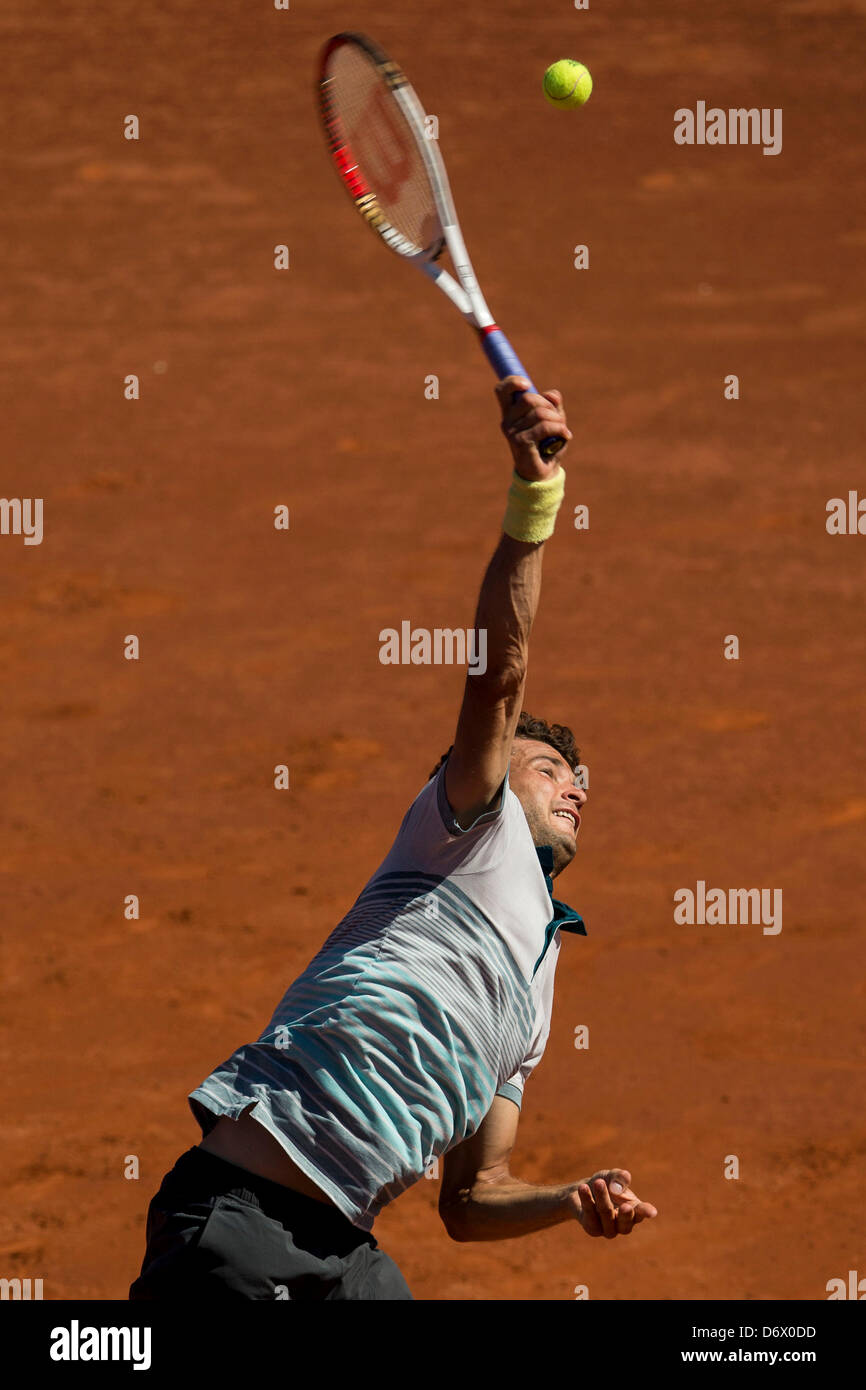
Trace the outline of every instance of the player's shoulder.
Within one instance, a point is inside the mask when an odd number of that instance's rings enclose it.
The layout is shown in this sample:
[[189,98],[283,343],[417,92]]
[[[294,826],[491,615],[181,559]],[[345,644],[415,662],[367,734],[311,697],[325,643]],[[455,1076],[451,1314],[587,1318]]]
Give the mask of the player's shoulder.
[[461,826],[447,796],[446,775],[447,764],[443,764],[424,786],[410,808],[410,816],[414,810],[421,816],[427,815],[449,838],[469,841],[479,839],[494,827],[506,822],[525,819],[519,800],[511,789],[507,772],[490,805],[467,826]]
[[443,766],[424,784],[407,810],[383,869],[389,871],[395,868],[422,868],[443,876],[491,871],[500,863],[510,847],[518,817],[523,818],[519,803],[509,790],[505,779],[494,804],[469,827],[460,827],[447,797]]

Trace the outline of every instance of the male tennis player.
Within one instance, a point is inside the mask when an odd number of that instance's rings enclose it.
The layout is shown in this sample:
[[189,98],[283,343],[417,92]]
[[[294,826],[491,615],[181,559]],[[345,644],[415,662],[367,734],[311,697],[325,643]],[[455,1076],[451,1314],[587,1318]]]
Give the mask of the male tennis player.
[[213,1298],[324,1300],[412,1299],[402,1274],[370,1233],[375,1215],[443,1157],[439,1210],[447,1231],[457,1242],[511,1238],[574,1219],[589,1236],[625,1236],[657,1210],[631,1191],[629,1171],[614,1167],[562,1186],[537,1186],[512,1177],[510,1166],[525,1082],[542,1056],[549,1032],[555,968],[562,930],[586,934],[579,915],[552,897],[552,880],[573,860],[585,793],[577,782],[579,755],[570,730],[522,714],[530,631],[539,601],[544,541],[551,535],[565,485],[559,458],[544,461],[535,446],[553,433],[570,439],[559,391],[529,395],[525,378],[509,377],[495,387],[515,467],[501,538],[482,582],[475,627],[487,631],[487,670],[468,676],[453,745],[409,808],[389,854],[303,974],[291,985],[258,1042],[240,1047],[188,1097],[205,1138],[180,1158],[149,1205],[146,1258],[130,1299]]

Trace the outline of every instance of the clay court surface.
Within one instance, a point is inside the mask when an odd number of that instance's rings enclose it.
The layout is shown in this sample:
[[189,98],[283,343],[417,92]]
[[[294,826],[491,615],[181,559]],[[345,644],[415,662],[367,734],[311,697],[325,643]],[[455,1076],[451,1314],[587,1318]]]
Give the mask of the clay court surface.
[[[526,707],[576,730],[591,780],[578,857],[556,888],[586,916],[589,936],[564,938],[548,1054],[528,1086],[513,1171],[529,1181],[559,1183],[622,1164],[661,1216],[626,1242],[589,1241],[575,1224],[502,1244],[454,1245],[436,1218],[437,1181],[421,1180],[375,1227],[419,1299],[570,1300],[581,1283],[594,1299],[824,1299],[827,1280],[864,1266],[854,1198],[862,1181],[863,987],[863,537],[826,534],[825,503],[862,483],[863,229],[853,194],[862,181],[862,0],[593,3],[587,13],[537,0],[480,5],[256,3],[41,6],[10,0],[4,11],[2,495],[44,498],[43,544],[3,535],[2,1043],[5,1081],[0,1276],[43,1278],[45,1298],[124,1298],[141,1262],[146,1204],[174,1159],[199,1139],[185,1095],[238,1045],[251,1040],[387,851],[405,810],[452,736],[463,682],[458,668],[380,665],[380,628],[469,626],[484,565],[497,538],[510,471],[485,359],[448,305],[362,226],[327,162],[311,94],[319,44],[343,27],[369,31],[405,65],[439,131],[467,241],[489,302],[540,386],[562,388],[573,432],[565,510],[548,550]],[[697,103],[784,109],[784,151],[675,146],[673,112]],[[784,927],[675,925],[673,893],[706,886],[783,889]],[[584,112],[553,112],[539,92],[544,67],[566,53],[590,65],[596,89]],[[141,400],[123,400],[126,374],[140,375]],[[723,399],[725,374],[740,376],[740,400]],[[140,895],[140,921],[124,920],[124,897]],[[140,661],[122,659],[127,634],[140,637]],[[576,532],[569,513],[587,504],[591,527]],[[291,508],[288,534],[271,524],[278,504]],[[277,243],[290,247],[290,270],[272,268]],[[722,658],[726,635],[739,636],[740,661]],[[590,247],[590,269],[572,268],[575,245]],[[272,787],[278,763],[289,765],[291,790]],[[121,134],[127,113],[142,123],[137,143]],[[139,1156],[140,1180],[123,1179],[125,1156]],[[740,1180],[724,1179],[726,1155],[739,1157]],[[427,375],[439,376],[439,400],[424,399]]]

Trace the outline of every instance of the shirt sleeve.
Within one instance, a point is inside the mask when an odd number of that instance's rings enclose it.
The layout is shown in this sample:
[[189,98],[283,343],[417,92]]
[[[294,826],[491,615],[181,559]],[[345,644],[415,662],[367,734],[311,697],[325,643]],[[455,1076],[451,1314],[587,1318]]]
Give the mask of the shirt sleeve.
[[517,797],[510,791],[507,772],[492,807],[476,818],[472,825],[464,829],[459,826],[445,793],[445,764],[425,786],[406,814],[388,861],[390,868],[411,867],[444,876],[486,872],[497,867],[506,858],[516,814],[522,815]]

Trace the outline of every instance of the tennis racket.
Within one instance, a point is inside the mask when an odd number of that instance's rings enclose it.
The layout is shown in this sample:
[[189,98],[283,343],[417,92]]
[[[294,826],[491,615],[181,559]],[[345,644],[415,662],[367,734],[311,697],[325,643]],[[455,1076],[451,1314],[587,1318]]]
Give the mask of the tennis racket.
[[[480,344],[498,379],[515,374],[529,379],[531,392],[537,391],[505,334],[496,324],[479,288],[462,235],[438,143],[425,134],[425,111],[403,72],[374,41],[359,33],[339,33],[326,43],[321,54],[318,84],[319,108],[333,164],[361,215],[387,246],[422,270],[478,333]],[[565,443],[564,437],[553,435],[540,442],[539,454],[550,460]],[[446,247],[457,278],[438,263]]]

